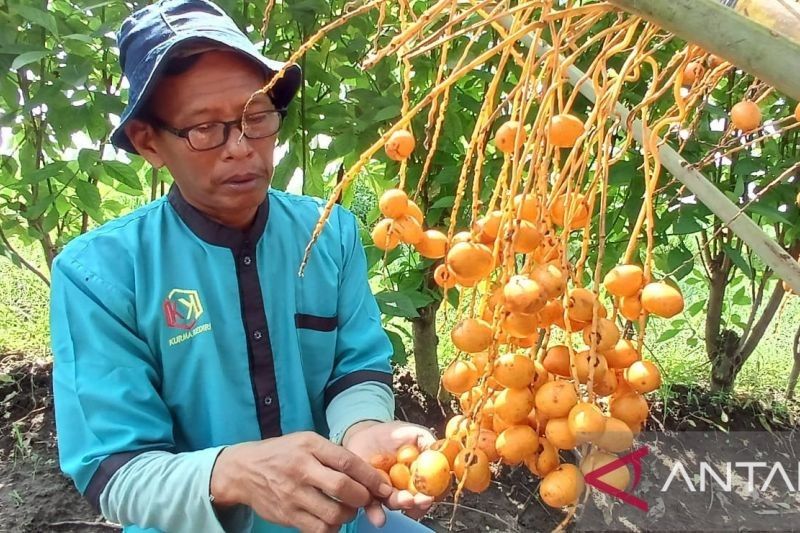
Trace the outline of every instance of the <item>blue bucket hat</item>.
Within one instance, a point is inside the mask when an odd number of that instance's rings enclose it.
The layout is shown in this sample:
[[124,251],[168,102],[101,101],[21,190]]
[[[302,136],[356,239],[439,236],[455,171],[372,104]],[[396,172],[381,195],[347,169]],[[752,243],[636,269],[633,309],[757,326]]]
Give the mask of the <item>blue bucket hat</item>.
[[[124,130],[125,125],[140,111],[157,82],[160,74],[171,58],[188,48],[202,46],[233,50],[252,59],[273,74],[286,64],[265,57],[222,9],[207,0],[161,0],[131,14],[123,23],[117,35],[122,70],[129,83],[129,101],[121,117],[120,123],[111,134],[111,141],[114,146],[132,153],[137,153]],[[285,108],[296,93],[302,81],[300,68],[296,65],[291,65],[272,90],[271,95],[275,108]]]

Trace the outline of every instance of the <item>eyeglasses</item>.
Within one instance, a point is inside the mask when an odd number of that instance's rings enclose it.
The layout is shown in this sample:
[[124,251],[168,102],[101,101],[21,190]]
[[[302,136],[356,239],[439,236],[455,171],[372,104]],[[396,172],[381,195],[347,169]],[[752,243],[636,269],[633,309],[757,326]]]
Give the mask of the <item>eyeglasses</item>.
[[227,122],[219,121],[206,122],[180,129],[170,126],[157,117],[151,115],[148,119],[155,126],[179,137],[186,139],[193,150],[200,151],[207,151],[220,147],[228,142],[231,128],[236,125],[242,130],[245,137],[249,139],[262,139],[276,134],[280,129],[287,112],[286,108],[249,114],[239,119]]

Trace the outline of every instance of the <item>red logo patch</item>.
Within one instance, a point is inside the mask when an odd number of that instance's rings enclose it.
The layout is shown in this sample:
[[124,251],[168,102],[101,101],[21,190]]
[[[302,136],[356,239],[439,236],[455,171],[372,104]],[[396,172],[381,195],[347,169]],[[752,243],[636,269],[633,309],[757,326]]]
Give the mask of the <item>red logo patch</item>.
[[195,327],[198,319],[203,313],[203,309],[197,291],[189,290],[174,289],[169,294],[163,303],[163,310],[167,326],[171,328],[185,330],[190,330]]

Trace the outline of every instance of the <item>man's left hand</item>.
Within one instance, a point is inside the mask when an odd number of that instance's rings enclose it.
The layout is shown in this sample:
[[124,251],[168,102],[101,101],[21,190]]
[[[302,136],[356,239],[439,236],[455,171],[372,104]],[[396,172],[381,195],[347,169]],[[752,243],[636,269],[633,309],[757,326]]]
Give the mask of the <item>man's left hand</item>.
[[[382,423],[374,421],[364,421],[353,425],[347,431],[342,442],[344,447],[368,462],[376,455],[385,454],[395,455],[401,446],[408,444],[416,445],[421,451],[431,446],[437,440],[427,429],[421,426],[400,421]],[[410,517],[418,520],[425,515],[433,503],[433,498],[420,493],[413,495],[409,491],[395,489],[391,496],[384,501],[368,506],[365,510],[371,523],[380,528],[385,519],[380,503],[391,509],[401,510]]]

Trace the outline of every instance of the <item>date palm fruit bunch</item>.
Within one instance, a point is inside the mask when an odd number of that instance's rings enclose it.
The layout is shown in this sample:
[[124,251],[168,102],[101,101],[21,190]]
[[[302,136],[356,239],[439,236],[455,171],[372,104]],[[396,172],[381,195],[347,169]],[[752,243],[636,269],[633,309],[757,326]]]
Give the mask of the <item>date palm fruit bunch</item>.
[[[660,148],[683,143],[680,134],[695,132],[710,93],[733,72],[730,63],[689,43],[669,58],[659,51],[676,36],[607,2],[580,3],[546,0],[526,6],[504,3],[434,1],[411,13],[406,2],[373,1],[349,3],[344,14],[313,34],[290,59],[292,63],[336,29],[356,18],[372,16],[376,26],[373,50],[359,66],[368,71],[391,56],[402,85],[400,118],[376,131],[376,140],[338,180],[308,243],[300,274],[342,191],[370,165],[397,175],[396,183],[379,197],[380,218],[372,229],[372,244],[386,253],[399,247],[443,292],[456,291],[457,305],[443,305],[439,312],[457,314],[447,332],[457,353],[442,375],[442,387],[458,398],[462,412],[448,421],[444,437],[430,450],[407,451],[378,465],[396,487],[441,497],[455,479],[456,498],[464,491],[482,492],[490,485],[493,462],[525,468],[540,479],[541,500],[554,507],[574,506],[585,489],[582,475],[629,449],[649,416],[647,395],[661,386],[658,366],[641,356],[650,317],[672,318],[682,312],[685,300],[666,272],[654,272],[654,253],[658,197],[665,181]],[[771,108],[763,103],[773,90],[754,79],[743,100],[733,105],[718,144],[692,166],[701,171],[726,156],[759,143],[766,108],[789,115],[772,122],[768,135],[780,135],[798,125],[800,109],[790,110],[785,99]],[[617,210],[609,183],[617,165],[636,158],[637,213],[626,227],[628,242],[610,269],[606,265],[607,214]],[[483,92],[473,111],[461,113],[461,125],[469,123],[459,146],[460,167],[455,182],[432,188],[442,136],[453,113],[450,100],[465,84],[480,84]],[[428,226],[425,214],[435,200],[450,209]],[[623,472],[612,472],[603,480],[622,488],[629,481]],[[438,62],[438,66],[416,73],[417,59]],[[635,138],[629,126],[636,120],[645,125],[645,133]],[[282,68],[261,91],[267,93],[284,72]],[[582,458],[577,466],[564,459],[573,451]],[[483,34],[493,35],[487,46],[474,46]],[[424,143],[417,142],[413,129],[424,132]],[[620,118],[620,107],[630,110],[627,120]]]

